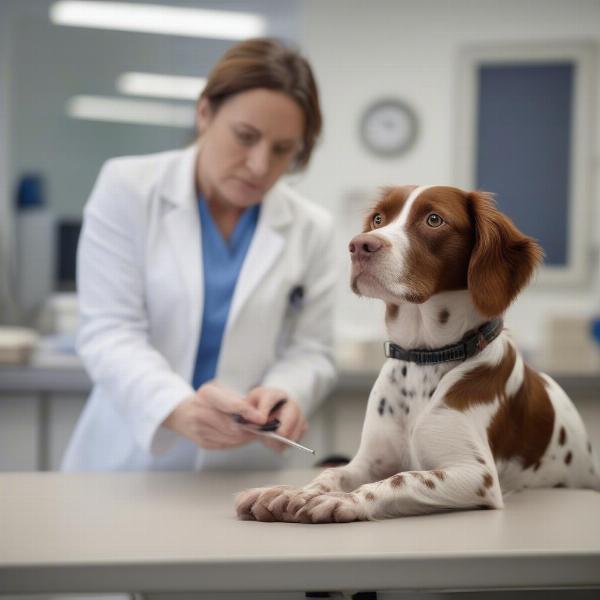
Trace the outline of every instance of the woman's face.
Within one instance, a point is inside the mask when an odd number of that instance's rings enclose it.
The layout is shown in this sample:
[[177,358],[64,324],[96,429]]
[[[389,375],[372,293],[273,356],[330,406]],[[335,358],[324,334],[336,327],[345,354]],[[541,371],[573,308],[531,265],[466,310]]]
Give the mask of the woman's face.
[[224,102],[216,112],[212,111],[207,100],[202,99],[198,107],[197,121],[201,137],[201,150],[198,156],[197,181],[203,194],[209,199],[237,208],[244,208],[261,202],[266,193],[289,167],[301,149],[304,127],[303,112],[297,103],[284,93],[258,88],[237,94]]

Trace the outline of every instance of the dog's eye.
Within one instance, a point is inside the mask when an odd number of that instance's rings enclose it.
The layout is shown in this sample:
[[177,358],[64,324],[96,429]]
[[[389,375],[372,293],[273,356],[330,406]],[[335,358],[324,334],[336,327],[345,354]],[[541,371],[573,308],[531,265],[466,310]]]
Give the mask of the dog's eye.
[[431,227],[436,228],[442,225],[444,221],[438,214],[433,213],[428,216],[427,220],[427,224]]
[[380,213],[376,213],[373,217],[372,222],[375,227],[377,227],[381,225],[383,221],[383,218],[381,214]]

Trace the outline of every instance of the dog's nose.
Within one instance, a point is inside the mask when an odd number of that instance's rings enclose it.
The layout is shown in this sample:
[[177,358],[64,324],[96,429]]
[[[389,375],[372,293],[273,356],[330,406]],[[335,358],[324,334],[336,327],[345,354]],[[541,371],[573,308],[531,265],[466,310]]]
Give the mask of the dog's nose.
[[352,239],[349,245],[349,250],[353,258],[366,257],[380,250],[383,245],[383,241],[379,238],[373,235],[365,234],[359,234]]

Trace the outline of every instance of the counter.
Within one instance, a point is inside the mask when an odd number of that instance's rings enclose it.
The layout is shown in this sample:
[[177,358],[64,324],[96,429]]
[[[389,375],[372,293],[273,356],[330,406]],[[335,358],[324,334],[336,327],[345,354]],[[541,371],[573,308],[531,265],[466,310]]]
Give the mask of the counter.
[[[31,364],[15,366],[0,365],[0,392],[16,392],[39,393],[62,392],[88,394],[91,389],[91,382],[78,357],[56,355],[37,358]],[[561,385],[570,396],[596,394],[600,397],[600,373],[570,374],[549,374]],[[341,365],[336,392],[369,393],[378,373],[375,371],[362,371],[352,370]]]
[[234,494],[243,488],[272,483],[304,484],[314,476],[314,470],[240,473],[0,474],[0,593],[64,592],[171,592],[357,590],[466,590],[600,586],[600,493],[583,490],[530,490],[507,497],[504,511],[464,511],[380,521],[344,524],[310,525],[237,521],[233,509]]
[[46,353],[42,355],[35,353],[31,363],[24,365],[0,365],[0,393],[8,393],[17,392],[38,394],[59,393],[88,394],[91,389],[92,384],[78,356],[66,354],[54,354]]
[[[0,470],[50,470],[58,468],[65,448],[91,388],[91,383],[78,357],[71,355],[45,355],[36,355],[32,364],[24,366],[0,366]],[[336,454],[353,456],[358,446],[366,402],[377,373],[369,371],[351,371],[347,365],[340,365],[341,370],[338,381],[331,395],[311,417],[310,431],[305,441],[318,452],[320,457]],[[559,375],[555,377],[572,398],[585,421],[590,435],[596,445],[600,444],[600,374],[591,373],[583,375]],[[300,468],[310,466],[305,460],[291,456],[289,466]]]

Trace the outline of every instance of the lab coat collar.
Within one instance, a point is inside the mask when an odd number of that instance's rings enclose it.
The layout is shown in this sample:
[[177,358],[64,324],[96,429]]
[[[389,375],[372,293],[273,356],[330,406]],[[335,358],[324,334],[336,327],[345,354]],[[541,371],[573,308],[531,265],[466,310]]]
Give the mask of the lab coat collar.
[[162,186],[161,195],[164,201],[174,207],[184,209],[197,209],[196,203],[197,201],[195,187],[195,168],[198,150],[198,146],[196,143],[178,152],[179,155],[174,168],[168,169]]
[[284,192],[288,188],[283,182],[279,182],[268,192],[263,201],[261,207],[261,211],[266,224],[276,230],[280,230],[288,226],[293,221],[293,214],[290,205],[290,194]]
[[[169,169],[162,188],[162,197],[167,208],[164,223],[170,242],[175,250],[177,261],[192,300],[190,315],[190,331],[199,331],[204,300],[202,283],[203,279],[201,249],[201,236],[195,182],[195,169],[199,146],[195,144],[182,151],[175,168]],[[279,181],[266,196],[261,205],[259,221],[235,288],[225,333],[228,334],[248,299],[280,255],[285,244],[285,229],[293,222],[293,211],[291,204],[293,192],[284,184]]]

